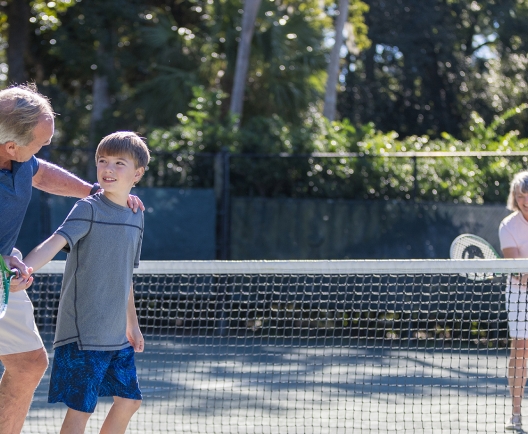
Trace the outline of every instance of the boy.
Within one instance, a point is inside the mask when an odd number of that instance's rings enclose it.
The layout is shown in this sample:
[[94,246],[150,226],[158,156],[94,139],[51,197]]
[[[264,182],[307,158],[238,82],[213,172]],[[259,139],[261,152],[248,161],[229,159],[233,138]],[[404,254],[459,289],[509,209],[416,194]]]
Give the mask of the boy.
[[62,285],[54,344],[55,354],[52,369],[48,403],[63,402],[69,407],[60,433],[82,433],[96,405],[98,396],[113,396],[114,403],[103,424],[100,433],[124,433],[132,416],[140,406],[142,397],[139,389],[134,361],[134,351],[143,352],[144,344],[135,309],[132,282],[133,268],[138,267],[143,233],[143,212],[134,213],[126,204],[131,189],[142,177],[150,158],[148,148],[141,138],[132,132],[116,132],[106,137],[100,142],[96,151],[97,179],[103,191],[77,202],[64,222],[51,237],[31,251],[25,259],[26,265],[36,271],[47,263],[63,248],[69,252]]

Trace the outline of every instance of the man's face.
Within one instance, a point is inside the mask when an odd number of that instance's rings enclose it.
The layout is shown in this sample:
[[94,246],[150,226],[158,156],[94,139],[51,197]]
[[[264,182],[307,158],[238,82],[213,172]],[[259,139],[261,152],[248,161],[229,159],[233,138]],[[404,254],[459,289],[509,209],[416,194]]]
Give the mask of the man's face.
[[23,162],[27,161],[34,155],[39,152],[42,147],[51,144],[51,139],[54,133],[54,120],[52,116],[47,114],[40,115],[39,121],[33,132],[33,140],[25,146],[21,146],[15,145],[13,152],[14,156],[13,161]]

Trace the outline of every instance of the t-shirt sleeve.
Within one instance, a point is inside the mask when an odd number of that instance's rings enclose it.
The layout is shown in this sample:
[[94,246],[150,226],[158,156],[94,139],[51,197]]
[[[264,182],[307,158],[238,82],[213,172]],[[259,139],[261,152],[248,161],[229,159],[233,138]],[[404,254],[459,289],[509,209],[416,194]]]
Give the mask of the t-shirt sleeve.
[[54,233],[61,235],[67,240],[69,249],[65,249],[68,251],[72,249],[77,243],[81,239],[89,233],[93,222],[93,208],[88,202],[81,200],[76,203],[63,223]]
[[37,158],[33,155],[29,161],[31,165],[33,176],[38,172],[39,168],[39,162]]
[[502,222],[499,227],[499,235],[501,251],[502,250],[506,248],[517,248],[518,246],[516,241],[512,233],[509,229],[508,225],[503,222]]

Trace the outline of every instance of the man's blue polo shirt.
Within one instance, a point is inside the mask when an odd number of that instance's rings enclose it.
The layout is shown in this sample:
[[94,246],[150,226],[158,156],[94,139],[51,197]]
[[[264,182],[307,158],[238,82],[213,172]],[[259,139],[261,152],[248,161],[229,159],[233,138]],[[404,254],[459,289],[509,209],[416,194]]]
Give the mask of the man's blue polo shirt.
[[10,254],[16,242],[31,198],[32,190],[32,179],[38,170],[40,164],[34,155],[29,161],[21,163],[13,161],[11,170],[0,169],[0,254],[5,255]]

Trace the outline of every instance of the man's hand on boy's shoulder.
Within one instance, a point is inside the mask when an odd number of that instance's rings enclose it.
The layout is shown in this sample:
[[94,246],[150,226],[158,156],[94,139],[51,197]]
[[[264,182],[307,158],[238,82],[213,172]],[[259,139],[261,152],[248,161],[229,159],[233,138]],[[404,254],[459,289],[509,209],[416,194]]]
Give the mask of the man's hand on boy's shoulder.
[[130,194],[128,198],[127,204],[133,211],[135,214],[138,210],[138,208],[142,210],[144,212],[145,208],[142,201],[137,196],[133,195]]

